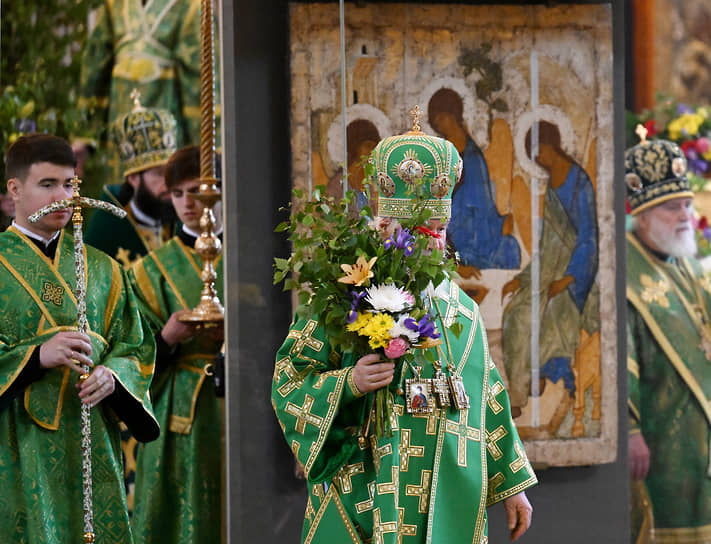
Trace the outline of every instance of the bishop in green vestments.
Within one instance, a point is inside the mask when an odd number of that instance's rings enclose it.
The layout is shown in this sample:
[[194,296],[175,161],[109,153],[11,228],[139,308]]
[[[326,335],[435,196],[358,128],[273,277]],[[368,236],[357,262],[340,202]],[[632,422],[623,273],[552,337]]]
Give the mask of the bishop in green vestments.
[[[128,273],[142,306],[142,311],[156,332],[157,353],[155,378],[151,390],[156,415],[163,431],[158,440],[138,447],[133,519],[137,543],[160,544],[169,542],[198,544],[221,541],[222,517],[222,467],[221,442],[223,431],[223,408],[221,399],[217,397],[209,375],[222,343],[222,323],[210,333],[178,321],[179,316],[198,304],[203,284],[201,280],[202,260],[193,247],[199,232],[203,205],[191,196],[199,191],[200,160],[198,147],[178,149],[166,166],[166,180],[174,206],[183,226],[178,235],[133,265]],[[222,258],[216,264],[218,293],[222,293]]]
[[676,144],[664,140],[644,141],[626,152],[626,177],[627,193],[634,220],[627,239],[628,366],[630,425],[629,450],[633,492],[633,542],[655,542],[659,544],[711,543],[711,458],[709,448],[711,436],[711,283],[695,259],[696,245],[692,220],[693,213],[692,196],[686,176],[687,167],[683,152]]
[[[277,354],[272,391],[273,406],[292,451],[306,471],[309,493],[302,535],[303,543],[417,543],[480,544],[488,542],[486,506],[505,500],[513,540],[519,537],[530,525],[531,509],[523,491],[537,482],[512,421],[508,398],[487,346],[486,333],[477,305],[455,283],[445,282],[434,290],[432,313],[437,315],[436,325],[443,334],[447,361],[454,367],[470,400],[469,408],[438,407],[428,414],[409,413],[404,396],[395,394],[392,418],[393,436],[357,440],[369,405],[366,394],[392,382],[393,365],[379,362],[380,355],[341,353],[333,349],[317,320],[300,319],[293,323],[286,339]],[[440,236],[436,243],[444,245],[446,224],[451,212],[451,191],[461,172],[461,160],[452,143],[416,131],[381,141],[373,152],[378,185],[378,221],[393,227],[397,219],[411,214],[405,177],[414,170],[431,175],[429,207],[433,213],[429,227]],[[463,327],[458,338],[446,330],[456,322]],[[434,368],[430,365],[422,369],[422,379],[433,378]]]
[[124,183],[104,186],[100,198],[124,209],[128,213],[123,219],[103,210],[94,210],[88,222],[85,240],[89,244],[105,252],[126,266],[160,246],[174,234],[174,213],[168,195],[163,172],[165,164],[176,148],[176,129],[174,117],[166,110],[141,107],[138,95],[134,95],[134,105],[133,110],[115,120],[111,128],[112,139],[120,152]]
[[[71,210],[52,213],[31,225],[27,218],[43,206],[72,196],[74,156],[68,142],[50,135],[32,135],[19,138],[7,152],[8,191],[15,203],[17,213],[14,224],[0,236],[0,393],[0,533],[7,542],[57,544],[83,541],[81,436],[80,421],[81,402],[91,405],[94,528],[97,543],[133,543],[123,483],[119,423],[122,419],[139,441],[154,440],[160,430],[152,412],[148,390],[153,374],[155,347],[151,332],[143,326],[136,300],[117,262],[88,246],[84,249],[88,335],[78,333],[73,239],[62,230],[71,217]],[[94,365],[89,379],[78,385],[79,363]]]

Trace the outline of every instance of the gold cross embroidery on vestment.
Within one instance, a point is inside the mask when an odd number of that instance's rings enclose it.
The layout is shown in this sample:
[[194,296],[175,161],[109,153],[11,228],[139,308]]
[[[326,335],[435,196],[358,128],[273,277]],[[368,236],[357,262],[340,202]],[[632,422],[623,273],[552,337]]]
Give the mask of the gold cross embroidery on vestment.
[[324,344],[323,341],[316,339],[312,335],[318,325],[316,321],[312,320],[309,320],[302,330],[291,330],[286,338],[296,339],[290,350],[290,354],[295,354],[301,358],[304,347],[308,347],[318,352],[322,349]]
[[503,426],[500,426],[490,433],[488,431],[486,432],[487,442],[487,448],[493,459],[496,460],[500,459],[503,455],[502,451],[498,446],[497,442],[509,434]]
[[457,436],[457,454],[458,466],[467,467],[467,439],[478,442],[482,439],[479,429],[467,426],[469,409],[465,409],[458,412],[460,421],[456,422],[446,419],[445,430],[449,433]]
[[408,496],[419,497],[418,510],[419,513],[428,513],[432,475],[432,471],[428,470],[423,470],[421,473],[421,481],[419,485],[410,484],[406,485],[406,495]]
[[411,429],[404,429],[401,431],[399,448],[400,460],[400,470],[407,473],[409,466],[409,461],[411,456],[418,457],[424,457],[425,448],[422,446],[414,446],[410,444],[411,433]]
[[322,425],[323,418],[310,413],[310,411],[315,399],[311,396],[306,394],[303,406],[300,407],[292,402],[288,402],[284,411],[297,418],[295,430],[301,434],[304,434],[306,423],[308,423],[318,428]]

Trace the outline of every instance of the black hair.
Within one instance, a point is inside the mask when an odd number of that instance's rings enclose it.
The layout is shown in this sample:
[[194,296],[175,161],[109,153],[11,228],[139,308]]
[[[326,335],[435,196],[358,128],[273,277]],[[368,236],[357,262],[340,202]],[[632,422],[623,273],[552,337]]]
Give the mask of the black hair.
[[37,134],[21,135],[9,148],[6,155],[5,167],[6,179],[16,178],[24,182],[32,165],[37,163],[46,162],[56,165],[71,167],[76,167],[76,159],[70,144],[62,138],[49,134]]
[[[166,186],[169,190],[181,183],[187,180],[200,179],[200,148],[196,145],[181,148],[173,153],[164,167],[164,174]],[[215,177],[219,182],[221,176],[221,166],[220,155],[216,153],[214,169]]]

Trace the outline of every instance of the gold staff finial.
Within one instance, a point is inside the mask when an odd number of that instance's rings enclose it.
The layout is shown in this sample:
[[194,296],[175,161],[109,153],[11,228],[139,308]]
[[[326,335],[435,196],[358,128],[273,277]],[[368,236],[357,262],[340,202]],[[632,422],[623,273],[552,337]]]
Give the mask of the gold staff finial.
[[635,132],[638,136],[640,139],[640,144],[644,144],[648,143],[647,140],[648,129],[641,124],[637,124],[636,129],[635,127]]
[[133,102],[133,107],[132,112],[140,111],[144,109],[140,101],[141,93],[137,90],[139,89],[134,88],[130,94],[130,97]]
[[79,189],[83,181],[75,174],[71,181],[72,186],[74,191],[73,197],[79,197],[80,193]]
[[420,117],[422,113],[420,110],[418,105],[416,105],[413,110],[409,112],[413,119],[413,124],[411,132],[416,133],[421,133],[421,128],[419,123]]

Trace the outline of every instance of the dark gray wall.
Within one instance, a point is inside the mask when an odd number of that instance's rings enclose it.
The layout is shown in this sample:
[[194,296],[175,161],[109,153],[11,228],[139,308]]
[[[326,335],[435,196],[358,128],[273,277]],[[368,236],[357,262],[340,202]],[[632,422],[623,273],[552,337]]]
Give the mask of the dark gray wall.
[[[274,354],[289,325],[290,298],[271,285],[272,256],[289,254],[283,236],[272,233],[274,226],[285,218],[276,211],[289,200],[290,182],[288,44],[288,8],[283,0],[222,0],[224,109],[223,123],[226,236],[228,391],[227,468],[228,474],[229,542],[298,543],[305,499],[305,486],[293,477],[293,461],[278,428],[269,400]],[[540,484],[528,492],[534,507],[534,524],[521,543],[615,544],[629,542],[626,420],[626,383],[623,379],[619,388],[620,437],[617,463],[592,467],[547,469],[539,472]],[[614,1],[615,34],[615,134],[624,135],[624,47],[623,2]],[[626,376],[624,322],[624,234],[621,220],[618,230],[618,286],[620,366],[619,376]],[[508,541],[503,506],[490,509],[490,542],[499,544]],[[615,144],[616,173],[622,170],[623,140]],[[624,218],[624,195],[621,191],[616,205],[617,217]]]

